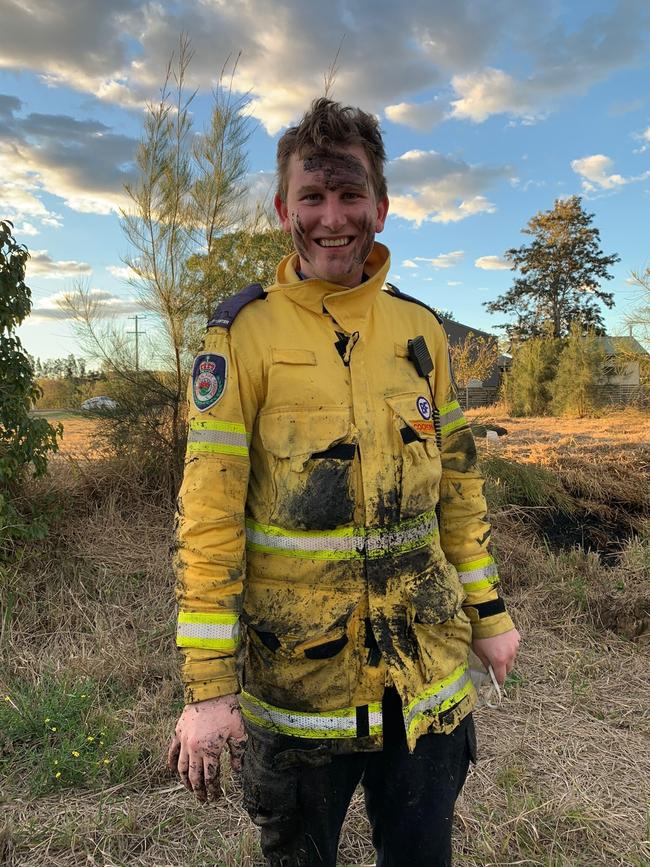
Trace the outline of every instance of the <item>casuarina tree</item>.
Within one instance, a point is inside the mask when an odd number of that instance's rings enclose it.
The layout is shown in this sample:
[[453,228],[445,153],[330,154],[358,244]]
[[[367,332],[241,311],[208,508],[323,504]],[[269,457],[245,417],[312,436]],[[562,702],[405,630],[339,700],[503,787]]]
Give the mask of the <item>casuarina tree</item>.
[[0,546],[12,539],[33,537],[41,534],[44,529],[41,521],[33,522],[21,513],[17,503],[23,478],[30,469],[37,475],[43,475],[46,470],[48,453],[57,449],[56,431],[45,419],[32,417],[29,412],[40,393],[34,379],[33,366],[15,331],[31,310],[31,293],[24,280],[28,252],[25,246],[16,243],[12,233],[13,224],[0,220]]
[[553,209],[538,213],[531,218],[523,232],[532,237],[531,243],[507,250],[506,257],[518,274],[511,289],[495,300],[484,304],[490,313],[504,313],[514,315],[516,320],[502,325],[512,339],[540,336],[563,338],[569,334],[574,322],[585,332],[604,333],[601,304],[610,309],[614,304],[613,295],[600,289],[601,281],[613,279],[608,269],[621,259],[617,254],[605,255],[601,248],[599,230],[592,225],[594,215],[585,212],[579,196],[556,200]]

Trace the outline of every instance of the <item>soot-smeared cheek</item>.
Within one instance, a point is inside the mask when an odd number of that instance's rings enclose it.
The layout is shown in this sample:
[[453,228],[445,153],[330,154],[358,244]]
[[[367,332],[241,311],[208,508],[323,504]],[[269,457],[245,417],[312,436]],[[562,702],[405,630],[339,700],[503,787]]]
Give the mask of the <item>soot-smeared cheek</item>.
[[303,484],[295,491],[288,495],[284,510],[291,526],[308,530],[328,530],[353,522],[355,504],[350,492],[350,462],[324,459],[314,462],[311,471],[307,473]]
[[295,212],[291,214],[291,217],[292,238],[297,251],[302,259],[308,261],[308,255],[307,246],[305,238],[305,229],[299,214]]
[[374,241],[374,227],[370,217],[366,217],[359,225],[359,237],[361,241],[355,260],[360,264],[364,264],[372,249]]

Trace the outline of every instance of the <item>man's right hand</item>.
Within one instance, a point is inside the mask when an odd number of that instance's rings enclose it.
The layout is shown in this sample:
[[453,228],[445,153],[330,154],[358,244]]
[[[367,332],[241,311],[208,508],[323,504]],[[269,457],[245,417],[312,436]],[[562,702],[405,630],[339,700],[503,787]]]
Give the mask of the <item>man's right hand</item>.
[[219,798],[220,756],[225,746],[230,750],[232,770],[240,770],[246,739],[239,703],[236,695],[227,695],[219,698],[206,700],[186,705],[178,721],[168,752],[168,767],[173,772],[177,771],[185,787],[196,795],[201,802]]

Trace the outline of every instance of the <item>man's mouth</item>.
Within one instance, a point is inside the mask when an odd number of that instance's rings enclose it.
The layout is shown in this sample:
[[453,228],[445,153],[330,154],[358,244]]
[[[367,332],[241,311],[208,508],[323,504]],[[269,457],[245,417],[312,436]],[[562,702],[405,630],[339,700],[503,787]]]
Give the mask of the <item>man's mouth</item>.
[[341,247],[346,246],[352,241],[352,237],[341,237],[343,238],[330,239],[324,238],[316,239],[317,244],[322,247]]

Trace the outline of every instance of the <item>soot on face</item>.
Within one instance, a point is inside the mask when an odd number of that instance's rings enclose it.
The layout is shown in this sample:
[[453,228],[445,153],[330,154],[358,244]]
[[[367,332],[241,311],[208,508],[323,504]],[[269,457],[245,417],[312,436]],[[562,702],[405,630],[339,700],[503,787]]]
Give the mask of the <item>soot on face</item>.
[[368,174],[362,162],[355,155],[343,153],[318,154],[305,158],[303,162],[304,171],[310,173],[321,173],[322,181],[327,190],[334,191],[345,185],[368,186]]

